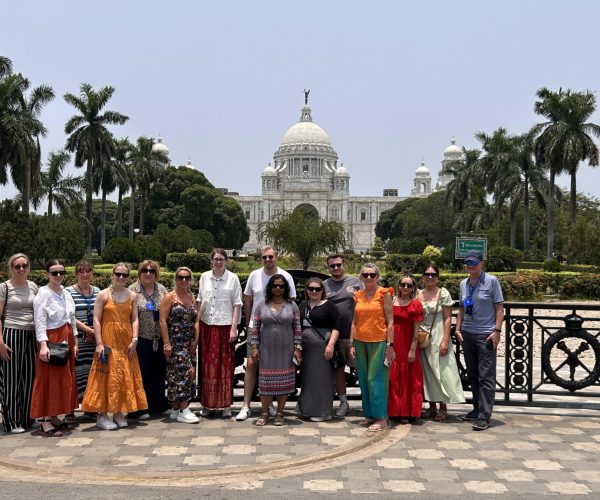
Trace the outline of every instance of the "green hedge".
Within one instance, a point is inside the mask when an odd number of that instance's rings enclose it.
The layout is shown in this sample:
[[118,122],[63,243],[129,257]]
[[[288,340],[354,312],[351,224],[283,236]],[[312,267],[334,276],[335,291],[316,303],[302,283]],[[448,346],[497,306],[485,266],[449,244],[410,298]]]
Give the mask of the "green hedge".
[[179,267],[188,267],[194,272],[203,272],[209,270],[211,267],[210,254],[206,253],[168,253],[166,259],[166,268],[171,271],[175,271]]

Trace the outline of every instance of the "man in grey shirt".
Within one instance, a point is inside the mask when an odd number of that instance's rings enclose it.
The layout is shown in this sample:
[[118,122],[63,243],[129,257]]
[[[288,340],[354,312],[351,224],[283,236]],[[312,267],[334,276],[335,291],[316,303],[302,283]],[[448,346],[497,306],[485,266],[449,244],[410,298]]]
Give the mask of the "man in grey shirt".
[[473,396],[473,410],[459,419],[473,422],[473,430],[480,431],[485,430],[489,427],[495,398],[496,378],[496,351],[500,338],[504,319],[503,294],[496,276],[483,272],[483,254],[478,251],[469,251],[465,258],[465,264],[469,277],[460,283],[460,304],[456,327],[456,334],[463,347],[464,356]]
[[[351,366],[355,367],[355,361],[348,356],[350,330],[354,315],[354,293],[362,287],[361,281],[356,277],[347,275],[344,266],[344,260],[343,256],[336,254],[327,257],[327,264],[330,271],[331,277],[324,281],[327,298],[335,304],[339,312],[340,348],[345,360],[345,364]],[[340,400],[340,405],[336,413],[337,416],[344,416],[349,412],[346,390],[345,365],[341,365],[336,371],[336,388],[338,396]]]

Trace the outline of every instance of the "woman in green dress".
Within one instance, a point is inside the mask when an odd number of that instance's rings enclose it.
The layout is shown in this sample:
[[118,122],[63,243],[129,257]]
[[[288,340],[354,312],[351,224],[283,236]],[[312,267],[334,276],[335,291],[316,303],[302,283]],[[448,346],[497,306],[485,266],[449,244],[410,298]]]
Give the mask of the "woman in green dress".
[[450,332],[453,301],[447,289],[438,287],[439,273],[438,267],[434,265],[428,265],[423,272],[423,280],[425,288],[419,292],[418,298],[422,302],[424,311],[424,318],[420,328],[431,332],[429,345],[426,349],[419,348],[423,371],[424,398],[429,402],[429,409],[423,412],[422,418],[430,418],[441,423],[447,419],[447,403],[464,403],[465,399],[455,358],[451,345]]

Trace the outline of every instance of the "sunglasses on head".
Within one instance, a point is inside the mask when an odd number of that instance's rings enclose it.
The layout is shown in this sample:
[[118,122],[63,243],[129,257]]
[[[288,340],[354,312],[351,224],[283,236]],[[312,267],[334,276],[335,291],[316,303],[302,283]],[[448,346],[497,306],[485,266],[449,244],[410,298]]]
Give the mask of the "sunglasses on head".
[[27,264],[17,264],[13,266],[13,269],[18,270],[25,270],[30,266]]
[[65,270],[62,270],[58,271],[49,271],[49,275],[50,274],[55,277],[60,276],[64,276],[66,275],[66,271]]
[[308,286],[307,289],[308,291],[313,292],[318,292],[322,291],[322,287],[320,286]]
[[341,268],[343,267],[343,263],[333,263],[335,264],[330,264],[329,267],[331,269],[336,269]]
[[427,272],[422,274],[424,275],[422,276],[429,278],[433,278],[438,276],[438,273],[434,272]]
[[186,281],[191,280],[191,276],[189,275],[176,275],[176,280],[181,281]]
[[129,277],[129,273],[117,272],[112,273],[118,278],[127,278]]
[[273,255],[263,255],[262,258],[262,260],[271,260],[275,259],[275,256]]
[[145,268],[140,272],[143,274],[147,274],[156,275],[157,273],[155,269],[151,268]]
[[413,288],[413,283],[410,283],[403,282],[399,283],[399,288]]
[[364,272],[366,273],[362,273],[362,277],[366,279],[368,278],[373,279],[377,277],[377,273],[368,273]]
[[285,289],[285,285],[283,284],[275,284],[275,283],[271,285],[272,290],[273,289]]
[[479,261],[473,260],[466,260],[465,263],[466,266],[477,266],[479,263]]

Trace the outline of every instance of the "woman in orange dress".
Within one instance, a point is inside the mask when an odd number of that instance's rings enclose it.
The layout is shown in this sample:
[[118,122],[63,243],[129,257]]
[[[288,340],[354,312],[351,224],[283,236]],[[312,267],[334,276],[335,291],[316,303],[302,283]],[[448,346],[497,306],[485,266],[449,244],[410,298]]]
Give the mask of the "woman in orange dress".
[[[136,305],[137,295],[125,288],[130,271],[129,264],[119,263],[112,268],[111,286],[98,294],[94,308],[94,333],[96,344],[96,350],[82,404],[82,411],[98,413],[97,426],[105,431],[128,426],[124,413],[147,409],[147,401],[143,386],[136,350],[138,339],[138,310]],[[113,420],[109,420],[108,413],[113,413]]]

